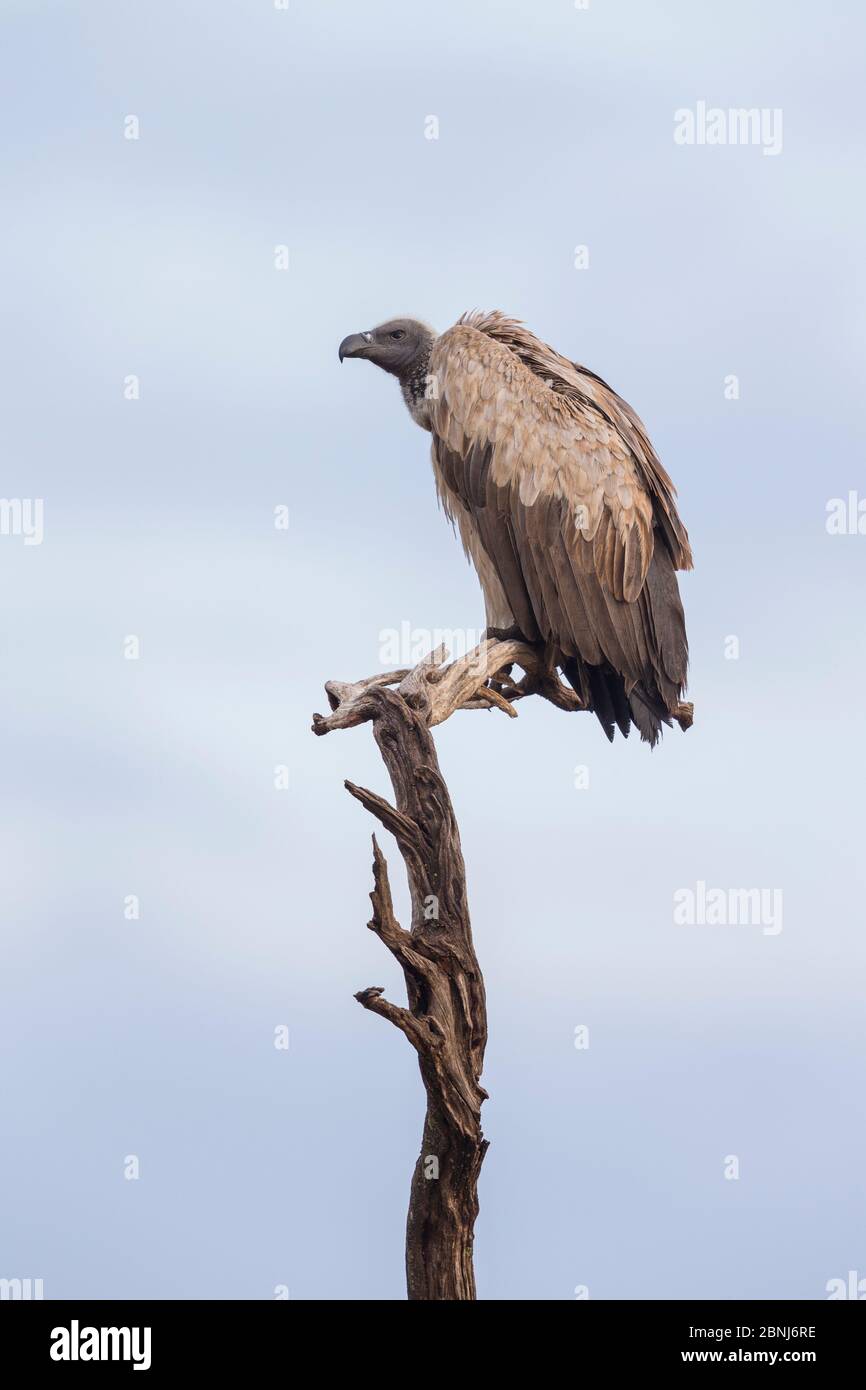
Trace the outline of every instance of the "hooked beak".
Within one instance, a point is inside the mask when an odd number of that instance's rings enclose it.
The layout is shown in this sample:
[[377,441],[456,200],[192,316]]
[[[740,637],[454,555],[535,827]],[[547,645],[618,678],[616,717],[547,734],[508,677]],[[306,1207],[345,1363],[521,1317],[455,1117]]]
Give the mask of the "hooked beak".
[[363,357],[372,341],[372,334],[367,332],[348,335],[341,343],[339,349],[339,359],[341,363],[345,358]]

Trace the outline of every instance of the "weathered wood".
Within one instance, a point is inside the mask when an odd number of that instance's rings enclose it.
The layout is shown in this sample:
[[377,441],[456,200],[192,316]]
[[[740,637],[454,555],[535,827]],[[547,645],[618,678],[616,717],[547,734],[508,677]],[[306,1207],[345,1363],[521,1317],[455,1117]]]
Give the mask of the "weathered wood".
[[406,866],[411,898],[411,930],[405,931],[395,919],[386,861],[373,836],[372,918],[368,924],[401,965],[407,990],[408,1009],[386,1000],[382,986],[369,987],[355,996],[363,1006],[389,1020],[404,1033],[416,1051],[428,1102],[421,1147],[411,1183],[406,1239],[407,1288],[409,1300],[472,1300],[476,1297],[473,1263],[474,1226],[478,1208],[477,1182],[487,1145],[479,1117],[486,1093],[480,1084],[487,1034],[484,983],[472,942],[464,862],[456,819],[429,728],[458,708],[498,707],[515,714],[506,696],[485,686],[491,670],[497,673],[521,656],[517,643],[489,643],[443,670],[443,652],[436,652],[414,669],[353,683],[329,682],[326,687],[333,714],[313,717],[317,734],[370,721],[394,790],[395,805],[375,793],[346,781],[346,787],[395,837]]
[[[313,732],[320,734],[366,722],[373,718],[369,697],[379,690],[393,686],[409,705],[420,711],[428,728],[440,724],[458,709],[501,709],[514,718],[513,702],[531,694],[540,694],[565,710],[583,710],[581,698],[559,678],[556,670],[547,663],[543,649],[521,641],[485,638],[478,646],[450,664],[446,664],[447,653],[442,646],[423,659],[414,669],[381,673],[355,682],[327,681],[325,689],[332,712],[329,716],[313,715]],[[518,681],[511,679],[512,666],[519,665],[526,674]]]
[[403,968],[409,1008],[398,1007],[385,998],[382,987],[371,987],[355,995],[362,1005],[395,1023],[416,1050],[428,1101],[422,1144],[411,1185],[406,1244],[407,1289],[410,1300],[472,1300],[475,1296],[472,1251],[475,1219],[478,1211],[477,1181],[487,1143],[482,1134],[480,1110],[486,1094],[480,1084],[487,1033],[484,985],[472,942],[465,881],[465,867],[454,812],[424,715],[411,707],[403,696],[379,684],[364,694],[375,737],[392,782],[396,805],[347,781],[348,789],[396,838],[407,868],[412,907],[411,931],[405,931],[395,919],[386,862],[374,835],[372,913],[369,925]]
[[[464,863],[456,818],[429,730],[459,709],[499,709],[514,718],[514,702],[535,693],[567,711],[584,708],[579,696],[560,680],[549,653],[521,641],[490,636],[463,657],[447,665],[442,647],[411,669],[380,674],[355,682],[328,681],[325,687],[332,714],[313,716],[313,731],[319,735],[370,721],[394,790],[395,803],[347,781],[345,788],[395,836],[406,867],[411,899],[411,929],[403,930],[394,915],[386,861],[374,836],[371,929],[400,963],[406,983],[408,1009],[386,1000],[383,986],[371,986],[355,995],[360,1004],[399,1027],[416,1050],[428,1101],[421,1148],[412,1178],[406,1236],[407,1287],[409,1300],[472,1300],[476,1297],[473,1264],[474,1225],[478,1209],[477,1181],[488,1144],[482,1133],[480,1113],[486,1093],[480,1084],[487,1034],[484,982],[472,943]],[[690,722],[691,706],[681,705],[678,717]],[[516,664],[525,672],[518,681],[510,674]]]

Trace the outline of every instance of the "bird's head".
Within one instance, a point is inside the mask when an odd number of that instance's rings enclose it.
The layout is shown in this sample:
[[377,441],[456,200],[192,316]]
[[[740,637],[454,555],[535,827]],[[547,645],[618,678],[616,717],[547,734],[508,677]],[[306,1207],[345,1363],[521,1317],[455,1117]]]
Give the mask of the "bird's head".
[[409,377],[426,362],[436,335],[429,326],[417,320],[406,318],[400,318],[388,321],[371,330],[349,335],[340,343],[339,356],[341,362],[346,358],[360,358],[368,360],[391,374],[401,378]]

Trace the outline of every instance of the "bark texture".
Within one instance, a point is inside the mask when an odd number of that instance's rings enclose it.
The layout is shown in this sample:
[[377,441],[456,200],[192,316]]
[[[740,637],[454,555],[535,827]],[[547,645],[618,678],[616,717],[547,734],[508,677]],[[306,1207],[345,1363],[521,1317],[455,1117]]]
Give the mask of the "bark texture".
[[405,931],[394,918],[386,861],[374,837],[372,916],[369,926],[402,965],[409,1009],[400,1008],[386,999],[380,986],[358,992],[359,1003],[399,1026],[416,1050],[428,1102],[423,1137],[411,1184],[406,1243],[407,1290],[410,1300],[474,1300],[473,1241],[478,1205],[477,1182],[487,1143],[481,1131],[481,1105],[487,1094],[480,1084],[487,1034],[484,983],[472,943],[463,858],[457,824],[431,736],[421,715],[390,689],[374,692],[373,732],[392,781],[396,805],[348,782],[347,789],[395,835],[407,869],[412,905],[411,930]]
[[[369,721],[393,787],[395,804],[347,780],[346,789],[394,835],[406,867],[412,903],[411,927],[407,932],[395,919],[386,861],[374,836],[371,929],[399,962],[405,977],[408,1009],[388,1001],[381,986],[371,986],[355,995],[361,1005],[398,1026],[416,1050],[428,1102],[422,1141],[411,1184],[406,1241],[407,1288],[409,1300],[473,1300],[476,1295],[473,1261],[474,1225],[478,1210],[478,1178],[488,1144],[481,1129],[481,1106],[487,1095],[480,1083],[487,1037],[484,983],[472,942],[463,855],[452,803],[440,770],[430,729],[459,709],[499,709],[513,717],[515,700],[538,693],[566,711],[584,708],[578,696],[560,680],[544,652],[521,641],[489,637],[469,654],[447,665],[441,648],[412,669],[381,674],[353,683],[332,681],[325,684],[332,714],[314,716],[313,729],[318,735]],[[515,663],[525,672],[519,681],[511,676]]]

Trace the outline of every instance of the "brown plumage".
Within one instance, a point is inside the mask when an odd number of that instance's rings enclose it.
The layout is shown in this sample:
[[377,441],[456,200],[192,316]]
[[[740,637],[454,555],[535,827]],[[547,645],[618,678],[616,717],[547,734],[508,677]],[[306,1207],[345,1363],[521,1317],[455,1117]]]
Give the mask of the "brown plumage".
[[674,488],[634,411],[600,378],[557,353],[518,322],[501,314],[472,312],[440,336],[414,320],[395,320],[343,341],[340,356],[365,356],[398,377],[413,418],[433,434],[432,457],[438,493],[480,577],[490,629],[517,629],[525,640],[543,644],[612,740],[617,725],[626,736],[632,722],[651,745],[658,740],[661,724],[681,715],[689,649],[675,571],[693,567],[689,541],[676,509]]

